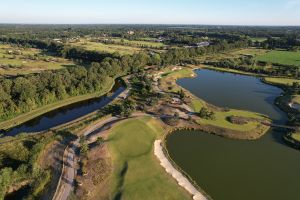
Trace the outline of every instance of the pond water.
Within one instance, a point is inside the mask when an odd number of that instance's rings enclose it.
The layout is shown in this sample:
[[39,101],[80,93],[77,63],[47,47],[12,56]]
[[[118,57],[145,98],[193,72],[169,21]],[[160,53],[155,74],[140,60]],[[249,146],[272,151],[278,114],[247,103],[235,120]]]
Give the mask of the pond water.
[[110,96],[105,95],[101,97],[83,101],[59,108],[42,115],[32,120],[26,122],[16,127],[15,127],[4,133],[5,136],[12,136],[16,135],[20,133],[38,132],[46,130],[57,126],[74,120],[92,112],[106,105],[110,102],[121,93],[125,90],[120,81],[116,81],[115,85],[111,91],[112,95]]
[[[285,145],[282,139],[283,132],[272,130],[260,139],[255,141],[246,141],[232,140],[223,138],[198,131],[177,131],[167,137],[167,148],[172,159],[186,172],[215,200],[292,200],[299,199],[300,177],[300,151],[291,148]],[[277,96],[281,95],[282,90],[276,87],[265,84],[255,77],[225,73],[208,70],[196,70],[198,77],[178,80],[178,84],[187,89],[197,96],[212,104],[222,107],[226,107],[253,111],[268,115],[276,123],[284,124],[287,119],[286,114],[280,110],[274,105],[274,101]]]

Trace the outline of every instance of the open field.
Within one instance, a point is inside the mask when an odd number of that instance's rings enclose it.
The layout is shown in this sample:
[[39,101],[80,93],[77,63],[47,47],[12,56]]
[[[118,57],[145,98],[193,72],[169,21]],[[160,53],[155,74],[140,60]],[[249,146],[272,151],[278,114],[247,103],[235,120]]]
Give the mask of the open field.
[[285,51],[277,50],[268,50],[253,48],[245,48],[247,49],[243,49],[231,51],[228,52],[215,54],[211,55],[202,56],[197,60],[204,61],[219,61],[225,59],[231,59],[238,58],[242,56],[246,56],[250,55],[253,56],[256,61],[260,61],[267,62],[271,64],[275,64],[290,65],[300,66],[300,51],[296,52]]
[[164,131],[159,122],[149,117],[145,117],[137,119],[129,119],[113,127],[108,138],[108,143],[109,151],[111,155],[113,164],[112,186],[113,190],[112,192],[114,197],[122,197],[122,199],[138,200],[141,199],[176,199],[180,200],[187,199],[191,199],[189,195],[180,187],[176,183],[164,170],[160,165],[153,153],[153,145],[155,140],[162,137]]
[[134,40],[130,40],[118,38],[110,38],[108,39],[119,43],[124,43],[124,45],[128,44],[130,45],[139,46],[143,46],[157,48],[166,46],[163,43],[159,42],[155,42],[148,40],[150,41]]
[[253,48],[246,48],[244,49],[234,50],[226,52],[214,54],[211,54],[199,57],[198,60],[201,61],[219,61],[225,59],[229,59],[238,58],[242,56],[246,56],[250,55],[254,57],[265,55],[268,51],[268,50]]
[[8,75],[12,76],[20,74],[25,74],[36,73],[40,72],[44,70],[53,70],[60,69],[64,67],[72,66],[76,65],[70,61],[65,59],[44,54],[41,50],[36,49],[32,48],[21,48],[10,45],[0,44],[0,75]]
[[300,66],[300,51],[295,52],[285,51],[274,50],[269,52],[268,53],[257,57],[256,59],[260,61],[268,62],[273,63],[287,65],[291,65]]
[[72,97],[44,106],[34,110],[27,113],[22,114],[12,119],[1,122],[0,121],[0,125],[1,129],[5,130],[13,127],[23,123],[48,112],[64,106],[65,106],[78,102],[102,96],[110,91],[114,84],[114,80],[112,78],[108,79],[107,84],[104,86],[102,91],[91,94],[84,95]]
[[267,40],[267,38],[263,37],[251,37],[250,39],[254,42],[263,42]]
[[73,43],[69,44],[72,46],[81,47],[87,50],[104,52],[111,53],[118,53],[122,55],[130,55],[143,51],[141,48],[128,46],[112,44],[104,44],[99,42],[81,41],[82,42]]
[[278,85],[292,86],[294,82],[295,83],[296,82],[300,84],[300,80],[296,79],[280,78],[275,78],[267,77],[263,79],[268,83]]

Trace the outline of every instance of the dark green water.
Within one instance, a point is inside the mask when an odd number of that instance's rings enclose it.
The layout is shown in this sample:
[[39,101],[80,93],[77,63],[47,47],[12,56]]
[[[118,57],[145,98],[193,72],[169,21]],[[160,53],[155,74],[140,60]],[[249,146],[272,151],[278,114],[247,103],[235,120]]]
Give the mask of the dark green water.
[[[231,140],[197,131],[179,131],[167,137],[167,148],[173,160],[186,172],[211,196],[216,200],[300,200],[300,151],[291,148],[285,145],[282,139],[282,132],[272,130],[262,138],[256,141],[243,141]],[[276,97],[280,95],[282,91],[275,87],[261,83],[259,79],[253,77],[223,73],[206,70],[197,70],[198,77],[193,79],[182,79],[178,81],[178,84],[188,89],[196,95],[210,103],[220,106],[254,111],[269,115],[276,123],[284,123],[286,120],[286,115],[277,108],[273,103]]]

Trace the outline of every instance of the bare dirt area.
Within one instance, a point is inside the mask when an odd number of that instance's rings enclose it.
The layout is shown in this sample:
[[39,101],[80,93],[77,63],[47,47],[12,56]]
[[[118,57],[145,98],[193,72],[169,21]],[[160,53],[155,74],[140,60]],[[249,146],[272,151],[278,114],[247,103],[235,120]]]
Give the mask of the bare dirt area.
[[76,190],[76,195],[81,199],[94,200],[109,199],[110,195],[110,191],[108,187],[109,177],[111,170],[111,160],[108,153],[106,145],[96,145],[92,147],[88,153],[87,157],[86,174],[82,176],[77,176],[78,186]]
[[56,141],[47,146],[43,153],[40,157],[41,158],[39,161],[42,168],[47,169],[51,168],[51,173],[52,177],[51,182],[47,188],[47,189],[41,197],[40,199],[43,200],[52,200],[52,198],[55,192],[61,173],[62,166],[62,162],[64,151],[66,147],[66,145],[60,142]]

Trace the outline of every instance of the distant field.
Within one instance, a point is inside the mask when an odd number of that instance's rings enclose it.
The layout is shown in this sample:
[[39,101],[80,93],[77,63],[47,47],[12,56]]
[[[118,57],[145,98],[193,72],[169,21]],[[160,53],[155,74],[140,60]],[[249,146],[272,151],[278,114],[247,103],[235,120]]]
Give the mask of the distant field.
[[263,42],[267,40],[267,38],[263,37],[251,37],[251,39],[253,42],[257,42],[255,41],[259,42]]
[[300,85],[300,80],[296,79],[280,78],[265,78],[265,81],[269,83],[274,84],[285,85],[290,86],[295,82],[299,83]]
[[259,56],[256,58],[257,60],[266,62],[282,64],[287,65],[291,65],[300,66],[300,51],[296,52],[283,51],[273,50],[263,55]]
[[27,74],[40,72],[44,70],[53,70],[75,65],[74,63],[68,60],[43,54],[41,50],[36,49],[32,48],[22,48],[16,47],[9,45],[0,44],[0,75],[8,75],[12,76],[20,74]]
[[144,46],[157,48],[158,47],[164,47],[165,45],[163,43],[159,42],[146,41],[134,40],[130,40],[124,39],[122,40],[121,38],[112,38],[111,40],[118,42],[122,43],[121,42],[123,41],[125,45],[127,43],[129,44],[139,46],[143,46],[144,44]]
[[112,160],[114,170],[111,183],[112,183],[112,189],[114,199],[119,199],[117,197],[122,196],[122,199],[127,200],[138,200],[165,199],[180,200],[191,199],[187,193],[165,172],[154,155],[153,150],[154,141],[162,136],[164,132],[159,122],[149,117],[145,117],[137,119],[130,119],[123,122],[112,128],[108,140],[108,145]]
[[111,53],[119,53],[122,55],[130,55],[143,51],[141,48],[128,46],[122,45],[109,44],[105,44],[98,42],[94,42],[85,41],[77,43],[72,43],[71,45],[84,48],[84,49],[88,50],[104,52]]
[[199,57],[198,60],[203,61],[219,61],[225,59],[239,58],[239,57],[247,55],[250,55],[254,57],[260,56],[265,54],[269,51],[268,50],[252,48],[247,48],[245,49],[235,50],[222,53],[213,54]]

